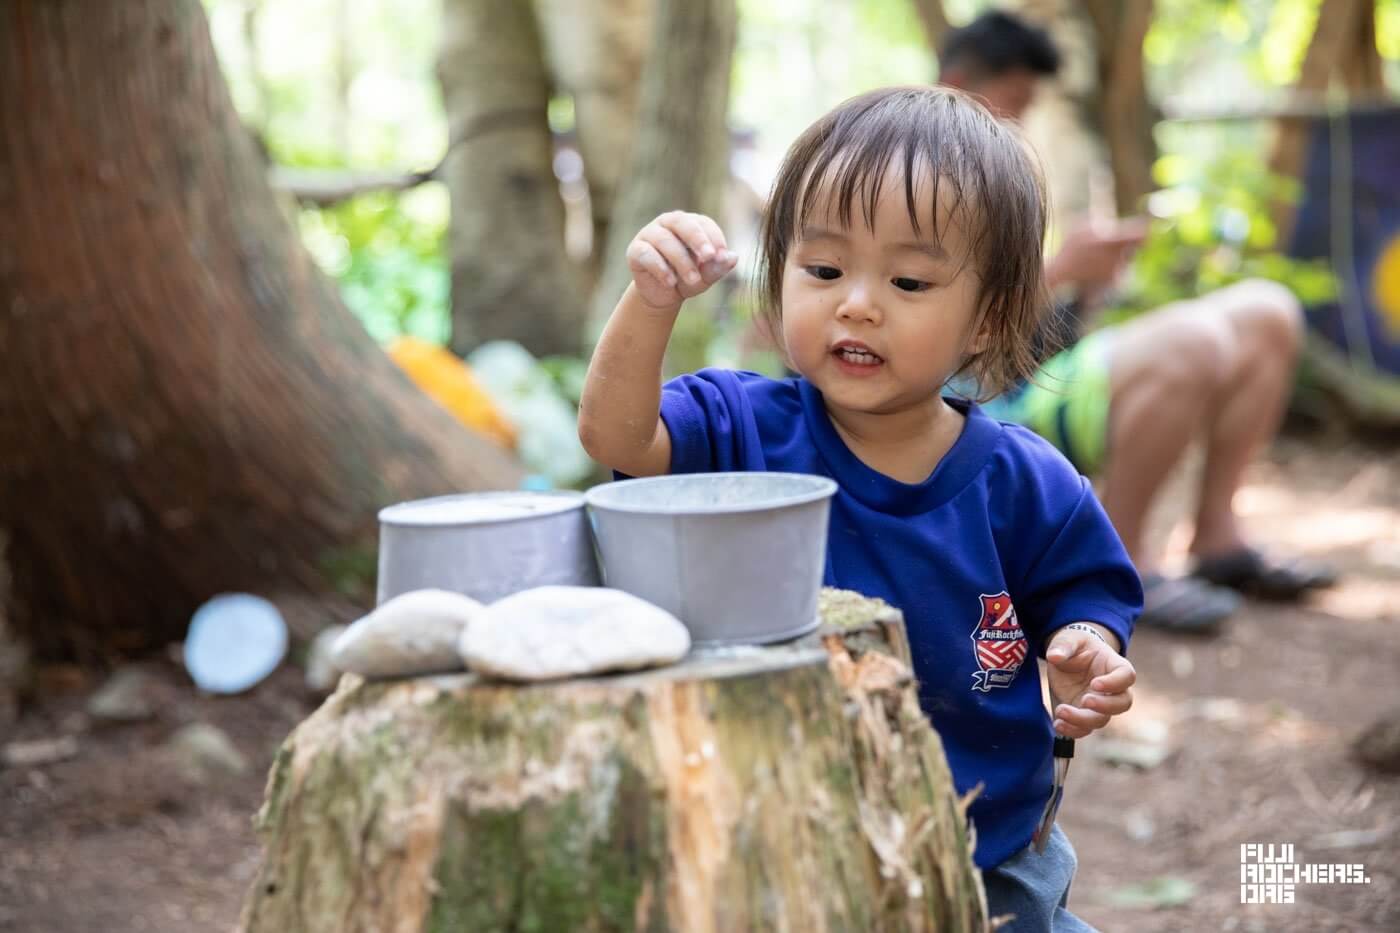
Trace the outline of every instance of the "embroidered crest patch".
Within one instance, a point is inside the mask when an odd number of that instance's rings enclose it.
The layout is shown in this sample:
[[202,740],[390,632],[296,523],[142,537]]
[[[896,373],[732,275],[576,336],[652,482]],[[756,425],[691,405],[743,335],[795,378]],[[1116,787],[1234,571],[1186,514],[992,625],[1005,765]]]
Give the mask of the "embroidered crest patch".
[[981,617],[971,636],[974,644],[975,657],[979,670],[974,673],[973,689],[988,692],[994,687],[1006,687],[1010,685],[1026,657],[1028,649],[1025,633],[1020,626],[1008,593],[1004,591],[995,595],[981,595]]

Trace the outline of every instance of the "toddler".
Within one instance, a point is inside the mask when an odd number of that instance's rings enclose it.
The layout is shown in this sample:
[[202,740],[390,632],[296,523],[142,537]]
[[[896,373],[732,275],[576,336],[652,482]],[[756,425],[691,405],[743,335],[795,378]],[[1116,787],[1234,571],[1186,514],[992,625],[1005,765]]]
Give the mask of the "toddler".
[[[593,458],[625,475],[766,470],[827,475],[840,485],[831,505],[825,583],[885,599],[904,611],[922,706],[942,737],[958,791],[983,787],[970,809],[991,912],[1016,914],[1011,930],[1088,929],[1065,908],[1076,857],[1058,828],[1043,855],[1028,848],[1052,784],[1052,736],[1082,738],[1129,708],[1136,671],[1122,655],[1143,598],[1138,576],[1089,485],[1055,449],[1027,430],[992,420],[974,403],[941,392],[956,375],[994,392],[1035,371],[1034,337],[1041,309],[1048,306],[1041,267],[1046,204],[1035,165],[1016,133],[959,92],[927,86],[875,90],[845,102],[808,129],[789,150],[766,208],[762,228],[761,311],[796,377],[776,381],[754,373],[709,369],[661,384],[662,356],[684,300],[700,294],[732,270],[737,259],[713,219],[680,211],[662,215],[637,234],[627,253],[633,279],[606,326],[590,365],[580,409],[580,438]],[[1045,711],[1036,656],[1045,657],[1053,710]]]

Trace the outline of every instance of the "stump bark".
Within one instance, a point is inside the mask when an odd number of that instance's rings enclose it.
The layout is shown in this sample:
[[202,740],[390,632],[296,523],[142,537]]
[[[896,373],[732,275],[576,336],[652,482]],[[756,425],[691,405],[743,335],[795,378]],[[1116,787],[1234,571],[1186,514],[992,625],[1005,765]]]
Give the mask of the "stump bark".
[[698,651],[677,666],[639,673],[524,687],[488,682],[470,674],[370,683],[348,676],[327,703],[293,732],[276,757],[259,823],[266,851],[240,920],[243,931],[616,930],[984,930],[986,907],[966,828],[965,803],[956,796],[939,739],[917,706],[901,617],[886,605],[829,590],[823,601],[824,624],[817,634],[790,646]]

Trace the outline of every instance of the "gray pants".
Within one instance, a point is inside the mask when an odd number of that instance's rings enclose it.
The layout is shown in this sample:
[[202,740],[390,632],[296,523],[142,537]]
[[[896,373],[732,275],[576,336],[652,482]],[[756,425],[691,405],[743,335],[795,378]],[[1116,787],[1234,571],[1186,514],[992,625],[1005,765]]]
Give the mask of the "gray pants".
[[1095,933],[1095,929],[1068,911],[1067,904],[1069,890],[1077,865],[1077,856],[1067,836],[1055,825],[1045,852],[1038,855],[1030,846],[995,868],[982,872],[991,917],[1014,913],[1014,920],[999,929],[998,933]]

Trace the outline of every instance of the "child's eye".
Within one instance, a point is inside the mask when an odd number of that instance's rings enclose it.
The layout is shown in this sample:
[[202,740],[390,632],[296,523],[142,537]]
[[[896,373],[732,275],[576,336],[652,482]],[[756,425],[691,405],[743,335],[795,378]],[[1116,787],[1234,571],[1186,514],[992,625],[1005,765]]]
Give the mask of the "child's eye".
[[896,288],[909,292],[921,292],[931,288],[931,283],[905,277],[896,277],[892,281]]
[[829,281],[837,279],[841,276],[841,271],[833,267],[820,265],[806,266],[806,271],[811,275],[823,281]]

